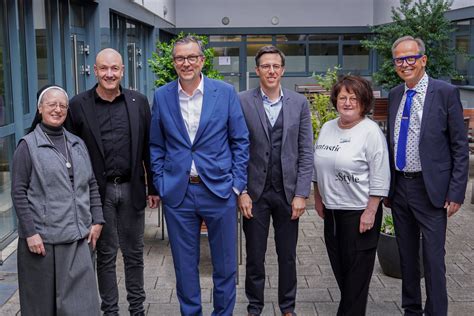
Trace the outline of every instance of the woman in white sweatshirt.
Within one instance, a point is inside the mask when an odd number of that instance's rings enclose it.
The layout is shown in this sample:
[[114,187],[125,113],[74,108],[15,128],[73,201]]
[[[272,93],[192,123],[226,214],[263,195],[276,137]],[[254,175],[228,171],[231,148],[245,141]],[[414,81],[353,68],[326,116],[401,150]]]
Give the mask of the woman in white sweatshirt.
[[331,92],[331,101],[339,113],[339,117],[324,124],[321,130],[315,147],[313,180],[316,209],[319,216],[324,219],[324,234],[327,251],[341,294],[341,299],[337,315],[365,315],[370,280],[372,275],[382,216],[381,198],[388,196],[390,176],[387,143],[384,136],[378,125],[366,116],[373,106],[373,93],[369,81],[357,76],[345,76],[336,83]]

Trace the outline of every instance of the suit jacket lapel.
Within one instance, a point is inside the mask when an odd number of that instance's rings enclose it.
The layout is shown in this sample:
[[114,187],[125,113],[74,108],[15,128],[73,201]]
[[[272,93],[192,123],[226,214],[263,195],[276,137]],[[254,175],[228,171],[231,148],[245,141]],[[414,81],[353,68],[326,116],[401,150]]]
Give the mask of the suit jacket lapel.
[[289,119],[290,117],[290,104],[289,99],[290,101],[289,93],[286,93],[283,91],[284,94],[282,102],[283,120],[283,128],[282,141],[282,145],[283,147],[287,134],[288,128],[290,125]]
[[269,140],[270,140],[266,115],[265,110],[263,105],[263,101],[260,89],[258,86],[254,91],[254,102],[255,108],[257,112],[264,131],[268,141]]
[[428,123],[428,115],[432,107],[434,95],[434,83],[431,78],[429,78],[427,90],[423,106],[423,110],[421,126],[420,133],[420,139],[421,139],[424,132]]
[[129,91],[124,90],[124,94],[126,106],[128,112],[131,138],[131,153],[132,153],[131,157],[132,161],[131,162],[131,166],[135,166],[137,155],[134,153],[138,153],[139,133],[139,125],[140,121],[139,114],[139,108],[136,102],[136,99],[132,97]]
[[180,132],[188,144],[191,145],[191,143],[184,121],[181,111],[180,107],[178,91],[178,80],[173,81],[168,87],[168,92],[166,95],[167,105],[169,109],[169,112],[173,119],[175,123],[177,128]]
[[104,152],[103,145],[101,140],[101,136],[99,124],[97,117],[97,114],[95,110],[95,106],[94,94],[96,87],[92,88],[94,89],[88,90],[91,92],[86,95],[82,101],[81,106],[84,113],[90,129],[93,135],[102,156],[105,157]]
[[194,143],[197,143],[200,137],[208,124],[214,110],[216,104],[218,92],[214,85],[212,83],[207,77],[203,76],[204,84],[204,92],[203,97],[201,114],[198,129],[195,136]]

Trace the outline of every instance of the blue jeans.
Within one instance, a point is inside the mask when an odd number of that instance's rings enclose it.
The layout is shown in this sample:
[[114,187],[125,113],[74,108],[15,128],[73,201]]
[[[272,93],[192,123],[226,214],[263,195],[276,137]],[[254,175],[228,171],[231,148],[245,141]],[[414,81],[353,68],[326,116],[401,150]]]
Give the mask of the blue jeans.
[[119,245],[123,255],[125,275],[125,283],[130,314],[134,315],[144,313],[143,303],[145,299],[144,282],[144,262],[143,258],[144,242],[144,209],[138,210],[133,207],[131,193],[131,183],[116,184],[107,182],[106,193],[103,208],[103,212],[106,223],[103,227],[102,232],[97,244],[97,270],[99,290],[102,301],[101,308],[105,315],[118,315],[119,310],[118,303],[118,293],[116,273],[116,259]]

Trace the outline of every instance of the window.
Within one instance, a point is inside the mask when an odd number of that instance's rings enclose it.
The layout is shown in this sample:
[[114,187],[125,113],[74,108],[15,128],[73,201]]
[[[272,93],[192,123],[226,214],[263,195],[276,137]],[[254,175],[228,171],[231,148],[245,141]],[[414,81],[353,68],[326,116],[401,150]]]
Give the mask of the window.
[[367,72],[369,68],[369,51],[365,48],[360,45],[343,45],[343,67],[344,71],[351,71],[356,72],[352,74],[357,74],[357,72]]
[[276,47],[280,49],[285,55],[285,72],[305,72],[306,70],[305,64],[306,52],[306,44],[277,44]]
[[338,65],[338,44],[326,44],[320,43],[322,44],[309,44],[309,72],[323,72],[327,71],[327,69],[332,67]]

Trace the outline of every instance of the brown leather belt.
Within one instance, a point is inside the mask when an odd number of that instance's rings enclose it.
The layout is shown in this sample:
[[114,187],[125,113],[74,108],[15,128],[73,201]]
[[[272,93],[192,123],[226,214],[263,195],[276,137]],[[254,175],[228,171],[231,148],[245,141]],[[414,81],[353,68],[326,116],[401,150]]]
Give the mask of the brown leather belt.
[[200,184],[202,181],[200,177],[198,176],[190,176],[189,179],[189,183],[194,184]]

